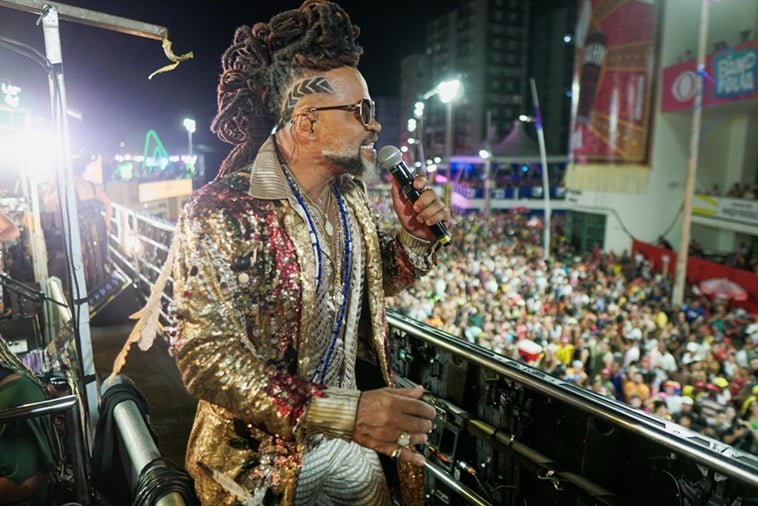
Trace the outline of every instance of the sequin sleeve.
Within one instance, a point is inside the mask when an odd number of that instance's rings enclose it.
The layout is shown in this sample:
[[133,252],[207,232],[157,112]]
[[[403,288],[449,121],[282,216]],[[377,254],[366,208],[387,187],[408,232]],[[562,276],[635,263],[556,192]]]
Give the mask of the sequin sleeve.
[[392,296],[405,289],[431,270],[434,266],[436,261],[436,245],[416,238],[403,229],[395,235],[379,232],[379,239],[383,268],[384,291],[387,296]]
[[[290,439],[299,435],[299,427],[311,398],[322,395],[322,388],[289,373],[280,349],[272,342],[270,330],[250,315],[250,308],[258,303],[244,287],[250,285],[235,266],[235,261],[243,250],[258,261],[271,250],[255,240],[255,225],[264,226],[248,213],[235,213],[234,206],[220,197],[209,205],[192,210],[191,216],[180,221],[177,239],[181,241],[174,269],[174,293],[176,309],[177,333],[172,348],[185,385],[193,395],[225,409],[235,417],[247,421],[269,433]],[[265,298],[264,292],[255,292],[259,298]]]

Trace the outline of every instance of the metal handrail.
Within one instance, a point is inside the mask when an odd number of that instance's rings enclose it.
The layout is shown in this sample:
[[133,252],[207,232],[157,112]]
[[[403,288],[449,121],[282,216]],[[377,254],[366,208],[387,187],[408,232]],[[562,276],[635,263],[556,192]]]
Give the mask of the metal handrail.
[[67,425],[69,429],[67,432],[72,439],[73,453],[74,458],[72,463],[74,475],[76,496],[78,502],[83,505],[90,505],[90,495],[88,487],[88,473],[87,469],[89,460],[80,429],[81,425],[81,419],[79,409],[79,398],[75,395],[68,395],[63,397],[31,403],[8,409],[0,410],[0,423],[5,423],[61,413],[65,413]]
[[435,346],[460,356],[471,362],[502,375],[534,390],[591,414],[691,458],[725,475],[754,487],[758,487],[758,458],[754,463],[742,462],[752,456],[744,454],[745,460],[726,459],[741,453],[729,446],[684,428],[654,417],[624,404],[601,397],[588,390],[578,388],[574,385],[550,376],[541,371],[481,348],[476,347],[440,330],[389,310],[387,319],[390,326],[421,339]]
[[[122,400],[113,409],[113,416],[120,436],[129,461],[128,478],[133,489],[140,475],[148,464],[162,456],[154,441],[135,402],[131,400]],[[169,492],[156,501],[156,506],[182,506],[186,504],[182,495],[177,492]],[[125,382],[124,377],[117,375],[114,379],[103,385],[103,395],[107,392],[108,388]]]

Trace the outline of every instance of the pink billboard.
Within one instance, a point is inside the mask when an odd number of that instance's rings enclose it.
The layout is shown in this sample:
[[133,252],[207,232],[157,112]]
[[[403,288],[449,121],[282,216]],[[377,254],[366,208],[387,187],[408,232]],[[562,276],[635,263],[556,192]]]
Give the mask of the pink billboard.
[[[758,82],[756,76],[758,69],[758,40],[752,40],[731,48],[726,48],[706,56],[704,87],[703,92],[703,106],[708,107],[720,104],[742,101],[758,98]],[[661,112],[672,112],[691,109],[694,103],[697,83],[696,60],[694,59],[666,67],[663,72],[663,85],[661,103]]]
[[571,150],[575,164],[642,164],[647,162],[653,85],[653,71],[656,52],[655,42],[657,10],[653,0],[579,0],[579,15],[576,34],[576,49],[573,102],[574,108],[571,137]]

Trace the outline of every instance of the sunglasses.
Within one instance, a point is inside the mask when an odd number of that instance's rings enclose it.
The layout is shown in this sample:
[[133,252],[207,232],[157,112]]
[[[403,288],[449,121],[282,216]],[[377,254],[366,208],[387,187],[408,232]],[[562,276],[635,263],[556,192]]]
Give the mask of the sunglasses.
[[357,119],[361,122],[364,127],[368,127],[376,118],[376,112],[375,103],[372,99],[362,98],[358,103],[354,104],[317,107],[310,107],[303,110],[307,112],[311,112],[329,110],[340,110],[355,111]]

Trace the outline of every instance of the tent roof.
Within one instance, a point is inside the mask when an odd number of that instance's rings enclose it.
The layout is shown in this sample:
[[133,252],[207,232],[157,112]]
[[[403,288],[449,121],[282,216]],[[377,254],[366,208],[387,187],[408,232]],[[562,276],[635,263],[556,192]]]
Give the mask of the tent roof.
[[537,142],[530,137],[525,130],[523,121],[515,120],[514,125],[508,135],[491,148],[493,156],[521,157],[526,158],[539,158],[539,147]]
[[[525,128],[524,122],[519,120],[514,120],[514,125],[510,132],[502,139],[494,145],[490,144],[490,148],[493,158],[501,162],[521,162],[540,161],[540,154],[538,142],[530,137]],[[553,155],[547,154],[548,163],[559,162],[567,161],[567,155]],[[478,158],[480,150],[489,148],[486,141],[478,145],[473,156]],[[469,159],[471,156],[454,156],[453,158],[462,161]]]

